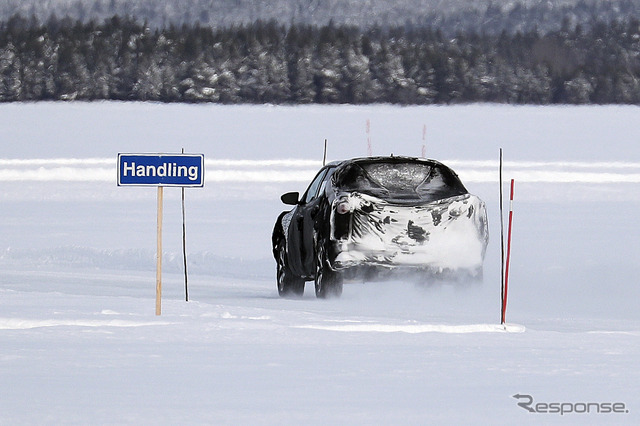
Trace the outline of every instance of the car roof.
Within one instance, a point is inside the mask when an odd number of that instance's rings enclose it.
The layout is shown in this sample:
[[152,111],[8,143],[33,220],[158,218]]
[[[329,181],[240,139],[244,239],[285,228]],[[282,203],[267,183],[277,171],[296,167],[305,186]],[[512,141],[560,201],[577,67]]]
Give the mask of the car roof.
[[390,155],[390,156],[359,157],[343,160],[339,160],[331,162],[326,165],[328,167],[336,167],[350,163],[363,163],[386,162],[395,162],[399,163],[406,162],[418,162],[450,168],[439,161],[431,159],[415,157]]

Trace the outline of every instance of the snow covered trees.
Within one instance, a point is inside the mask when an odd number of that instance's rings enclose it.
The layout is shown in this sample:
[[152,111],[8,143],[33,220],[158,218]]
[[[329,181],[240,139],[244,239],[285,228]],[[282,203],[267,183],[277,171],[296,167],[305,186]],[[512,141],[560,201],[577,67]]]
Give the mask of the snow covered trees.
[[170,102],[267,103],[377,103],[420,104],[474,102],[531,103],[640,103],[640,22],[633,20],[594,25],[587,30],[566,22],[561,30],[545,34],[534,32],[495,35],[463,33],[451,38],[429,28],[403,27],[366,29],[330,24],[323,27],[304,25],[285,26],[272,21],[215,30],[198,24],[153,28],[129,18],[113,17],[100,24],[93,21],[85,23],[52,17],[44,23],[15,16],[0,25],[0,101],[115,99]]

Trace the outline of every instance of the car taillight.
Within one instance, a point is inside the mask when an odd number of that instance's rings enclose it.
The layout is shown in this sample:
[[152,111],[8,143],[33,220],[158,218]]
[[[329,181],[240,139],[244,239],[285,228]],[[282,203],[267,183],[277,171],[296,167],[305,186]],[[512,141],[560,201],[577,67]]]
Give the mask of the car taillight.
[[335,213],[333,220],[333,237],[337,240],[348,238],[350,230],[352,217],[350,213],[352,213],[353,209],[352,205],[347,197],[342,197],[335,201],[334,209]]
[[336,205],[336,212],[341,215],[349,213],[351,211],[351,207],[349,203],[346,201],[342,201]]

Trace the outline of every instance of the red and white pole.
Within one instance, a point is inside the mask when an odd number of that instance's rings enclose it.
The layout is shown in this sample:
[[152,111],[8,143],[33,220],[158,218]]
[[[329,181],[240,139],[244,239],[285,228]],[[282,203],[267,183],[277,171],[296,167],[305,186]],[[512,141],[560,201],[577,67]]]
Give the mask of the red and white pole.
[[505,321],[507,302],[508,287],[509,277],[510,255],[511,249],[512,225],[513,221],[513,209],[514,187],[514,179],[511,179],[510,196],[509,218],[508,223],[507,249],[506,258],[506,263],[504,276],[503,295],[502,305],[501,320],[501,324],[505,325]]

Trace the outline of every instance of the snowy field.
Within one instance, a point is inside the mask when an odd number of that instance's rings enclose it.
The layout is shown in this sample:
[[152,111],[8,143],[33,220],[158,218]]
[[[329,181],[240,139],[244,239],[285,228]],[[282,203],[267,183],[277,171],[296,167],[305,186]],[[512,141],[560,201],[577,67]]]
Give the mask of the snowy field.
[[[0,104],[0,382],[0,425],[59,424],[314,424],[640,424],[640,126],[639,107],[518,107],[479,105],[448,107],[334,107],[212,106],[105,103]],[[428,157],[443,161],[457,171],[469,190],[487,203],[491,233],[482,285],[418,285],[412,282],[347,283],[341,299],[317,300],[310,282],[302,299],[280,299],[275,286],[275,264],[270,253],[270,233],[282,206],[278,197],[286,191],[302,191],[321,164],[323,140],[329,139],[329,160],[367,155],[369,137],[373,154],[420,155],[424,144]],[[119,152],[181,152],[205,154],[206,187],[186,190],[190,301],[185,303],[182,263],[180,189],[165,189],[163,315],[155,316],[156,189],[116,186],[116,157]],[[500,326],[500,225],[497,169],[499,148],[504,148],[504,179],[516,179],[510,291],[506,330]]]

